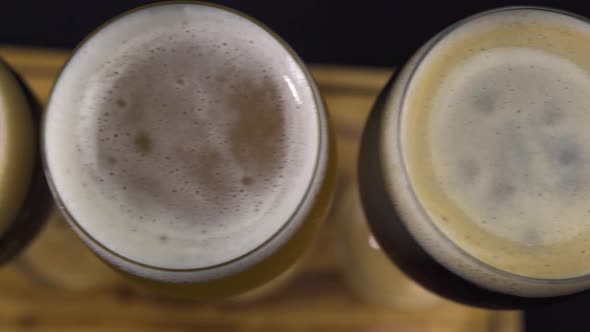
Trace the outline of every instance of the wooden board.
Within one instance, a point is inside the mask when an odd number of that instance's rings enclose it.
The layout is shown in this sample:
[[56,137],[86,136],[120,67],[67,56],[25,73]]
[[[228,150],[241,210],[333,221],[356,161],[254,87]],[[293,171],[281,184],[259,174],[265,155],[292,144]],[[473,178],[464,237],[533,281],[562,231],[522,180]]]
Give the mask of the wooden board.
[[[172,332],[205,331],[219,332],[264,331],[369,331],[374,332],[403,331],[519,331],[521,322],[520,313],[482,310],[459,305],[448,302],[427,310],[404,312],[362,302],[348,289],[339,271],[333,248],[332,223],[329,219],[312,253],[298,276],[287,287],[268,298],[249,303],[199,303],[164,300],[130,287],[125,281],[117,279],[98,288],[74,291],[45,287],[27,278],[12,264],[0,270],[0,331],[88,332],[99,331],[123,332],[142,331]],[[310,66],[331,113],[338,140],[339,164],[339,194],[345,183],[353,179],[359,136],[369,110],[378,93],[393,70],[326,66]],[[66,50],[30,49],[5,47],[0,49],[0,55],[22,75],[42,101],[46,101],[55,77],[69,54]],[[334,205],[338,209],[338,195]]]

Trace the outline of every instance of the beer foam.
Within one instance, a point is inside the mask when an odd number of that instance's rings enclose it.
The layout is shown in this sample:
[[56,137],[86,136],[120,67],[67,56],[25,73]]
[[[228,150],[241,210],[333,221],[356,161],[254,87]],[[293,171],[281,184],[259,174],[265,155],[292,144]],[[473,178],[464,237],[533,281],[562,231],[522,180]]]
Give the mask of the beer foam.
[[54,188],[72,217],[84,232],[109,250],[136,262],[164,269],[192,269],[210,267],[236,259],[261,246],[286,225],[304,198],[313,177],[319,149],[318,107],[311,82],[296,57],[270,33],[242,16],[218,8],[196,4],[172,4],[142,9],[112,22],[89,38],[71,59],[55,86],[46,115],[44,143]]
[[570,240],[590,227],[584,222],[590,213],[589,196],[590,166],[587,159],[590,154],[590,134],[585,128],[590,122],[590,103],[587,96],[590,91],[590,76],[583,69],[566,59],[543,51],[524,48],[499,48],[478,53],[448,76],[434,101],[436,105],[429,126],[434,174],[442,190],[456,203],[469,219],[478,222],[485,231],[514,242],[521,243],[528,247],[549,246]]
[[[465,253],[499,270],[526,277],[544,279],[567,279],[590,274],[590,223],[590,131],[590,57],[590,27],[587,22],[569,15],[548,10],[513,8],[486,13],[454,28],[427,51],[414,73],[405,97],[402,119],[402,148],[410,181],[420,204],[436,227]],[[508,292],[529,296],[553,294],[551,288],[519,291],[520,283],[503,281],[502,273],[483,272],[470,263],[447,262],[454,271],[473,276],[485,285],[500,284],[500,289],[515,288]],[[425,246],[443,251],[434,239],[429,237]],[[451,259],[450,255],[441,254],[440,259],[444,261]],[[426,225],[417,223],[410,227],[421,228]]]

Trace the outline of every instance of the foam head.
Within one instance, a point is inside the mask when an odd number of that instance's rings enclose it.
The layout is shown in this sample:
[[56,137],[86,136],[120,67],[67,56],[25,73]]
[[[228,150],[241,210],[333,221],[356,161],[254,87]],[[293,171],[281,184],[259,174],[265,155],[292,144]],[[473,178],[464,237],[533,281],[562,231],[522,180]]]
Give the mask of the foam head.
[[319,147],[318,106],[313,85],[296,56],[268,31],[240,15],[214,7],[196,4],[170,4],[150,7],[125,15],[95,33],[81,46],[65,68],[55,86],[47,111],[44,136],[47,162],[55,191],[80,229],[107,249],[135,262],[165,269],[192,269],[209,267],[231,261],[256,249],[286,225],[304,197],[314,174]]
[[[477,279],[482,284],[529,296],[551,295],[551,288],[520,291],[518,282],[509,283],[504,281],[507,274],[540,279],[566,279],[587,275],[590,271],[589,256],[590,228],[587,221],[590,217],[590,132],[590,101],[590,25],[583,19],[551,10],[513,8],[485,13],[460,24],[447,32],[425,52],[409,83],[404,100],[401,121],[401,145],[407,173],[415,196],[428,218],[411,226],[418,233],[433,225],[436,229],[421,239],[428,249],[442,252],[439,258],[457,272]],[[446,253],[452,246],[492,268],[485,272],[472,259],[459,263],[458,257]],[[436,244],[441,233],[454,245]]]

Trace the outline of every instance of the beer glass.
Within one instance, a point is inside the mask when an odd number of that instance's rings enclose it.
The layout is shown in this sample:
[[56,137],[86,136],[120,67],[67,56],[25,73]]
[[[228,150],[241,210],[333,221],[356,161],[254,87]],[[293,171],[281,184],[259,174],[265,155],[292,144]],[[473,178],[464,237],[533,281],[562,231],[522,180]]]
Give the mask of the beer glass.
[[364,130],[359,159],[359,188],[368,222],[379,244],[400,268],[423,286],[443,296],[467,304],[499,308],[518,308],[552,301],[586,290],[590,285],[587,262],[588,231],[584,225],[588,217],[587,200],[589,179],[587,131],[589,108],[586,97],[590,91],[588,77],[590,49],[590,26],[586,18],[558,10],[538,7],[507,7],[484,12],[465,19],[444,30],[423,45],[391,79],[377,100]]
[[220,6],[196,2],[168,2],[139,8],[115,18],[91,34],[76,50],[59,75],[49,99],[43,124],[43,152],[46,175],[59,208],[78,235],[101,259],[126,276],[161,293],[187,298],[206,299],[233,296],[259,287],[288,269],[307,248],[326,215],[333,189],[335,156],[327,115],[313,79],[301,60],[289,46],[265,26],[241,13]]

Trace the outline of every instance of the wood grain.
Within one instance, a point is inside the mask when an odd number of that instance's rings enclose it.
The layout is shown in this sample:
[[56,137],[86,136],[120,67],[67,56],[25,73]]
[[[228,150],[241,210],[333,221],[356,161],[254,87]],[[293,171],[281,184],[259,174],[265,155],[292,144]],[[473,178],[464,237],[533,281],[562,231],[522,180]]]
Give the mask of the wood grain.
[[[332,248],[332,222],[328,221],[303,269],[289,286],[267,298],[249,303],[207,303],[181,302],[158,298],[129,286],[125,281],[118,279],[87,290],[70,291],[43,286],[25,277],[14,263],[0,270],[0,331],[88,332],[101,331],[124,332],[140,331],[177,332],[200,331],[224,332],[261,331],[338,331],[342,332],[353,331],[380,332],[391,331],[520,331],[521,318],[519,312],[500,312],[471,308],[447,302],[431,309],[411,312],[402,312],[361,302],[347,287],[339,271],[338,264]],[[391,74],[392,69],[357,68],[328,66],[310,66],[329,109],[337,135],[339,158],[339,188],[353,179],[359,137],[368,112],[377,94]],[[20,73],[43,102],[47,100],[51,87],[60,68],[68,57],[68,52],[62,50],[34,49],[2,47],[0,55]],[[339,208],[337,195],[334,208]]]

